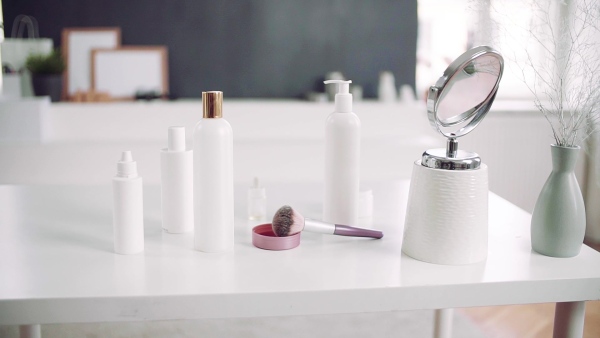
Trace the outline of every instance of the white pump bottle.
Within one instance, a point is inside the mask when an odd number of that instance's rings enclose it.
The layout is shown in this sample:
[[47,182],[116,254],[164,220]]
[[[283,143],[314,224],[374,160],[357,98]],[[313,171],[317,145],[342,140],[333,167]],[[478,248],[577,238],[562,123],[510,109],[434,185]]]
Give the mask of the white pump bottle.
[[358,222],[359,177],[360,143],[360,121],[357,115],[352,112],[352,96],[349,92],[349,85],[352,81],[328,80],[324,84],[338,84],[338,92],[335,96],[335,111],[326,119],[325,140],[325,163],[323,221],[330,223],[355,226]]

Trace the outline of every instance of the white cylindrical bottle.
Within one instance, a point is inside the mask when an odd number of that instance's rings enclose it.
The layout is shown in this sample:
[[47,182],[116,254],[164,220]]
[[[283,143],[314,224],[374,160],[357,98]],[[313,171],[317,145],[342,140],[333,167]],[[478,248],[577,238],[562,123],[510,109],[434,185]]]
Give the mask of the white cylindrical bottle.
[[133,161],[131,151],[123,151],[121,160],[117,164],[117,174],[113,179],[113,216],[114,248],[115,252],[121,254],[134,254],[144,251],[143,201],[142,179],[137,172],[137,163]]
[[203,110],[203,117],[195,127],[194,139],[194,246],[196,250],[212,253],[223,252],[232,250],[234,241],[234,210],[233,187],[233,141],[231,125],[222,116],[222,107],[223,93],[219,91],[202,92]]
[[326,119],[325,140],[325,163],[323,221],[330,223],[355,226],[358,224],[359,173],[360,143],[360,121],[357,115],[352,112],[352,96],[349,92],[349,81],[325,81],[325,83],[337,83],[339,88],[338,93],[335,97],[335,111]]
[[168,134],[168,148],[161,149],[161,196],[162,218],[163,229],[170,233],[183,233],[192,231],[194,226],[193,221],[193,154],[192,150],[186,150],[185,133],[185,128],[180,126],[169,127]]
[[395,84],[395,79],[393,73],[389,71],[385,71],[380,73],[379,79],[378,90],[378,97],[379,101],[386,102],[393,102],[397,101],[397,92]]

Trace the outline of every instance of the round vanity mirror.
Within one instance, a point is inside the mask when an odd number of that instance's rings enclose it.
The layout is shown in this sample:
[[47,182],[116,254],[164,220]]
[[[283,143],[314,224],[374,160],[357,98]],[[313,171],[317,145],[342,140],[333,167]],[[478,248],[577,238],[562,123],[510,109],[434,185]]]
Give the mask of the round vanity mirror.
[[480,160],[477,154],[458,150],[457,138],[465,135],[478,125],[490,109],[495,98],[502,75],[504,64],[502,56],[489,46],[480,46],[469,50],[460,56],[448,66],[443,75],[429,90],[427,100],[428,117],[432,127],[448,138],[447,149],[434,149],[424,152],[422,160],[422,165],[434,168],[449,169],[478,169]]

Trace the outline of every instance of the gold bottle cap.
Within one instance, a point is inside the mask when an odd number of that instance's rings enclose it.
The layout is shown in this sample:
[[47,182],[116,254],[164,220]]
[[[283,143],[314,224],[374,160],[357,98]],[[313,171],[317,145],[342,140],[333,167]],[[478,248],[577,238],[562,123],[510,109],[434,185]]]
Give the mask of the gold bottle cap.
[[203,118],[222,118],[222,112],[223,92],[219,91],[209,91],[207,92],[202,92],[203,114]]

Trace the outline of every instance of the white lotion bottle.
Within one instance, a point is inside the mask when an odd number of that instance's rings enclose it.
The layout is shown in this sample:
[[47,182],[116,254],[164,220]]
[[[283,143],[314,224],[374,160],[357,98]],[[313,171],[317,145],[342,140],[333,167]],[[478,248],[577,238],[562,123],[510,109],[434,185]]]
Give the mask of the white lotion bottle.
[[352,112],[352,96],[349,92],[349,85],[352,81],[328,80],[324,84],[338,84],[338,92],[335,96],[335,111],[326,119],[325,136],[325,163],[323,221],[330,223],[354,226],[358,225],[359,175],[360,145],[360,121],[357,115]]
[[114,249],[117,254],[135,254],[144,251],[143,199],[142,179],[137,172],[137,165],[132,156],[131,151],[124,151],[120,160],[117,164],[117,174],[113,179],[113,219]]
[[161,150],[161,193],[162,225],[164,230],[170,233],[184,233],[192,231],[194,226],[193,221],[193,150],[186,150],[185,128],[181,126],[173,126],[168,129],[168,147]]
[[194,223],[194,249],[204,252],[213,253],[227,252],[233,249],[234,239],[234,209],[233,186],[233,144],[232,129],[230,125],[222,116],[222,109],[223,93],[219,91],[202,92],[203,110],[203,117],[196,126],[194,132]]

